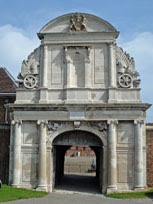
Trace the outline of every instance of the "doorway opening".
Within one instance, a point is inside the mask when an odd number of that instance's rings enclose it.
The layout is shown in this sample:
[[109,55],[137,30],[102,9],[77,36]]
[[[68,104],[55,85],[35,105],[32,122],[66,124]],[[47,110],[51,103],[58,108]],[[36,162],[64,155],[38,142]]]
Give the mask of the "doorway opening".
[[65,154],[64,167],[64,175],[68,174],[81,175],[95,176],[96,174],[96,156],[94,151],[88,146],[75,146],[73,145],[67,150]]
[[54,141],[54,163],[53,161],[54,169],[54,185],[57,190],[63,190],[83,192],[98,193],[102,192],[102,176],[103,174],[102,169],[103,158],[102,143],[100,139],[92,133],[83,131],[69,131],[71,132],[66,132],[58,136]]

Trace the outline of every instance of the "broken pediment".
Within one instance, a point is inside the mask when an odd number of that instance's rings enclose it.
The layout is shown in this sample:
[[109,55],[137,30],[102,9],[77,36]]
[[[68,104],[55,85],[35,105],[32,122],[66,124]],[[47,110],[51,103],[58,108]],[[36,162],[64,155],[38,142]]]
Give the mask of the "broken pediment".
[[101,18],[98,17],[93,15],[82,13],[69,13],[71,14],[64,15],[57,18],[51,21],[43,27],[38,35],[41,39],[41,35],[43,34],[50,33],[70,33],[77,32],[75,33],[82,32],[116,32],[118,36],[118,34],[117,30],[109,23]]

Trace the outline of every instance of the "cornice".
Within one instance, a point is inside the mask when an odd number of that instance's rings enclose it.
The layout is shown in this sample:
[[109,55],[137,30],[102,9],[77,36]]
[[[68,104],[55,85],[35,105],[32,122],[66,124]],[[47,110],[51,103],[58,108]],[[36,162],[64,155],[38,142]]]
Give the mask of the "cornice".
[[75,110],[81,110],[79,109],[86,111],[105,110],[115,110],[113,111],[120,110],[129,111],[133,110],[137,110],[146,111],[150,106],[151,108],[151,104],[145,103],[132,103],[134,104],[127,103],[129,104],[123,103],[121,104],[117,103],[105,104],[107,103],[100,104],[100,103],[98,104],[6,104],[5,106],[11,110],[19,110],[32,111],[36,111],[40,110],[45,111],[68,111],[73,109],[71,108],[75,108]]

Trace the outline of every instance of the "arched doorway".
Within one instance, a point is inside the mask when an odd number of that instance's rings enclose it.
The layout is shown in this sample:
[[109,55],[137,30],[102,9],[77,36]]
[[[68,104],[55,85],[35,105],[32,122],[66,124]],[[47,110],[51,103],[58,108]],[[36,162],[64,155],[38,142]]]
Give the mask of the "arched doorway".
[[[100,192],[102,192],[103,174],[103,143],[101,139],[99,137],[92,133],[87,131],[77,130],[73,130],[75,131],[69,131],[62,133],[55,138],[52,143],[53,147],[53,167],[54,171],[53,180],[53,188],[55,188],[63,181],[64,171],[64,166],[65,154],[68,149],[72,146],[74,145],[79,146],[89,146],[94,152],[96,156],[96,176],[94,182],[90,182],[91,180],[90,178],[89,181],[88,187],[94,183],[95,183],[95,191]],[[78,188],[79,184],[78,182],[83,183],[83,179],[81,182],[80,177],[77,181],[77,177],[74,178],[77,184],[76,188]],[[73,186],[74,191],[75,190],[75,186]],[[86,183],[88,179],[86,177]],[[88,188],[87,191],[89,190],[90,191],[90,188]],[[93,189],[93,185],[92,187],[91,189]],[[72,176],[71,179],[72,181]]]

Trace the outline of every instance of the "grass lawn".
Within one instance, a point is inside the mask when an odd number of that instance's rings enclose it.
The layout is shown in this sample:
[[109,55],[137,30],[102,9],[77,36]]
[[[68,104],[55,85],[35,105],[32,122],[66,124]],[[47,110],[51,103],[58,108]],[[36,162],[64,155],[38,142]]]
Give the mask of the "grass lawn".
[[18,188],[10,187],[12,186],[2,185],[2,188],[0,190],[0,202],[3,202],[15,200],[24,199],[38,197],[42,197],[48,194],[49,193],[36,191],[34,190],[30,190]]
[[127,199],[134,199],[141,198],[139,199],[144,198],[152,198],[153,200],[153,189],[150,189],[150,190],[138,192],[134,192],[120,193],[111,193],[106,195],[106,197],[114,198]]

